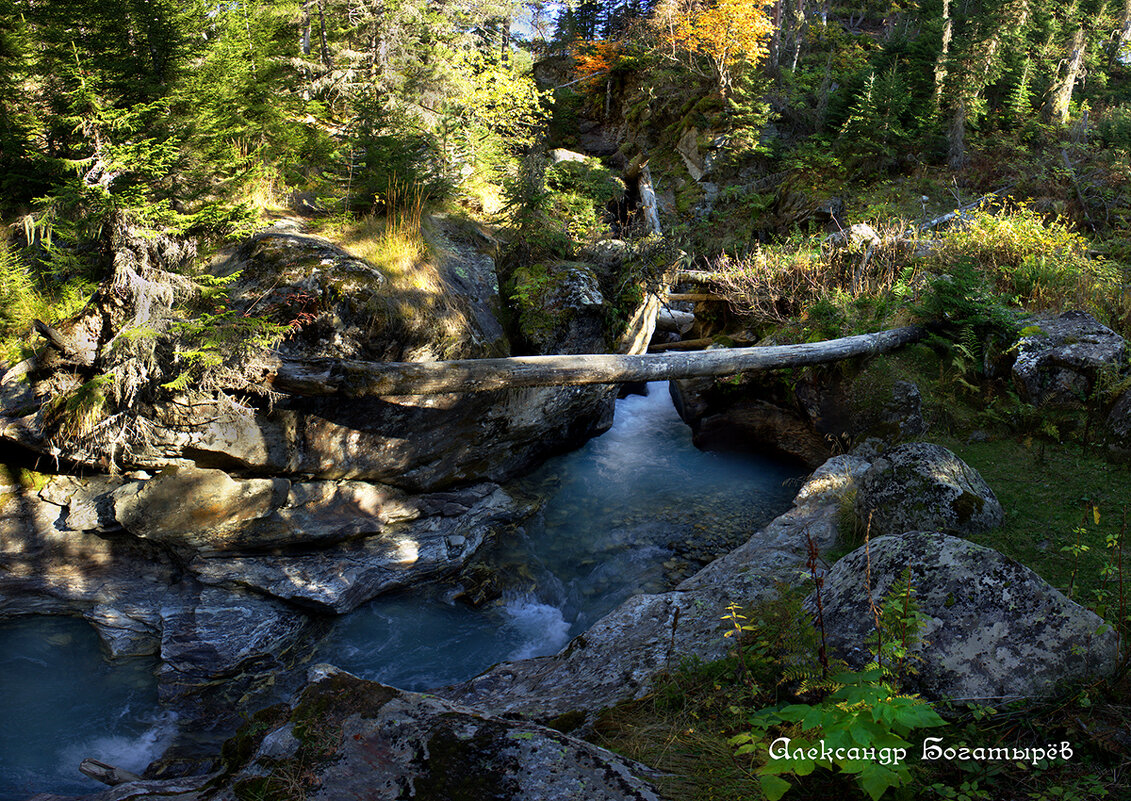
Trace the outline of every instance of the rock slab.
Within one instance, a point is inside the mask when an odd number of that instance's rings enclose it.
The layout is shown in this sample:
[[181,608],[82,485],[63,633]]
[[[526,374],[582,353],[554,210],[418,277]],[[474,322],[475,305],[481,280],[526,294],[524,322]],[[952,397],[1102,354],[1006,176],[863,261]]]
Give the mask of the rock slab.
[[485,800],[518,801],[659,801],[661,795],[640,775],[648,769],[595,746],[541,726],[484,715],[437,698],[369,682],[325,665],[312,669],[312,680],[289,710],[275,710],[274,720],[261,718],[242,730],[224,749],[229,758],[251,752],[246,761],[231,759],[228,777],[213,798],[218,801],[267,796],[283,788],[300,789],[304,798],[331,801],[348,798],[431,801]]

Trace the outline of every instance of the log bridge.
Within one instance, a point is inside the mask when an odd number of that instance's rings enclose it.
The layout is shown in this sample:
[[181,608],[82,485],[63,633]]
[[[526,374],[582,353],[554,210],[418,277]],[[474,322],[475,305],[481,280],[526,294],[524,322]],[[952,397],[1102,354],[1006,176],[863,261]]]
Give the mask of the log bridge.
[[772,346],[717,349],[689,353],[548,355],[427,362],[374,362],[330,359],[300,360],[272,356],[266,362],[262,380],[274,390],[300,396],[374,397],[474,392],[526,387],[623,383],[728,375],[819,364],[887,352],[917,340],[925,334],[919,326],[912,326],[812,343]]

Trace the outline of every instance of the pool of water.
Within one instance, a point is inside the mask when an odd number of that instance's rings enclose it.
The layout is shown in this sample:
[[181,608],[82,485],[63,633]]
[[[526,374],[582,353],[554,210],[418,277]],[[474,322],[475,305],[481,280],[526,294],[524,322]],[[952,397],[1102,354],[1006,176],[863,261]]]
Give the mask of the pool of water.
[[73,794],[96,792],[106,787],[78,772],[79,762],[89,757],[138,773],[164,750],[176,733],[176,718],[159,707],[154,678],[155,660],[144,658],[107,662],[102,656],[97,635],[87,623],[72,618],[36,617],[0,623],[0,751],[0,801],[18,801],[44,791]]
[[[578,450],[552,460],[516,485],[516,489],[545,499],[542,511],[522,528],[492,543],[459,578],[380,598],[337,621],[315,656],[361,676],[411,690],[424,690],[464,680],[499,662],[553,653],[633,593],[665,591],[715,557],[733,548],[790,505],[802,470],[757,456],[700,452],[672,406],[665,384],[656,384],[647,395],[620,399],[612,429]],[[177,720],[157,704],[152,658],[108,663],[101,655],[96,634],[82,620],[42,617],[0,623],[0,801],[23,799],[37,792],[84,793],[103,787],[78,773],[78,763],[87,756],[138,773],[177,735]]]
[[322,644],[317,658],[370,679],[418,691],[464,680],[501,661],[550,654],[635,593],[665,591],[715,557],[732,549],[789,506],[803,473],[800,468],[755,455],[701,452],[693,446],[690,431],[675,411],[664,383],[650,385],[648,395],[619,399],[612,429],[575,451],[552,460],[516,486],[546,499],[542,512],[523,529],[489,546],[465,574],[489,576],[485,602],[468,605],[469,579],[377,599],[339,621]]

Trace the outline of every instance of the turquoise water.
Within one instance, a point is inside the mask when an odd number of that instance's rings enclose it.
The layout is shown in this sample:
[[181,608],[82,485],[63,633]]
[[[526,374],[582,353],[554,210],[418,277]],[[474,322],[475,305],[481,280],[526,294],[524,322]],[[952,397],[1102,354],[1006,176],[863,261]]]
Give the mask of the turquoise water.
[[518,485],[546,500],[542,513],[522,530],[493,544],[465,574],[490,576],[486,602],[473,606],[463,601],[479,589],[467,578],[402,595],[378,598],[337,623],[316,657],[370,679],[418,691],[466,679],[501,661],[550,654],[633,594],[665,591],[703,565],[748,539],[757,529],[789,507],[803,473],[800,468],[757,455],[701,452],[693,446],[689,429],[678,417],[664,383],[650,385],[650,394],[620,399],[612,429],[575,451],[552,460]]
[[[665,591],[707,562],[739,544],[791,504],[801,470],[755,456],[699,452],[673,408],[665,384],[657,384],[647,397],[631,396],[618,401],[613,429],[576,451],[552,460],[518,484],[517,489],[546,499],[541,513],[522,528],[486,547],[460,578],[380,598],[339,619],[315,657],[365,677],[407,689],[423,690],[464,680],[501,661],[553,653],[633,593]],[[36,792],[77,793],[97,791],[103,786],[78,774],[78,763],[87,756],[140,773],[176,736],[176,719],[157,704],[151,658],[107,663],[92,629],[80,620],[42,617],[0,623],[0,801],[23,799]]]
[[176,733],[176,719],[158,705],[154,677],[155,659],[143,658],[107,662],[102,656],[97,635],[86,622],[69,618],[41,617],[0,622],[0,800],[15,801],[43,791],[74,794],[96,792],[106,787],[78,772],[78,764],[87,756],[138,773],[160,755]]

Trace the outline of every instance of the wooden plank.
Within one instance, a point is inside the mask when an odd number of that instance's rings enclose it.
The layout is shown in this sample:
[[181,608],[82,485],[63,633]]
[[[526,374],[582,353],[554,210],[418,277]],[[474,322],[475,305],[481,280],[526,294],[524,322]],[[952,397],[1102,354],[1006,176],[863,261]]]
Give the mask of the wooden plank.
[[719,349],[696,352],[630,355],[608,354],[555,355],[408,363],[340,360],[292,360],[275,356],[266,360],[261,380],[275,390],[295,395],[364,397],[456,393],[540,386],[600,384],[664,380],[732,374],[811,365],[886,352],[923,337],[923,329],[913,326],[819,342],[777,346]]

